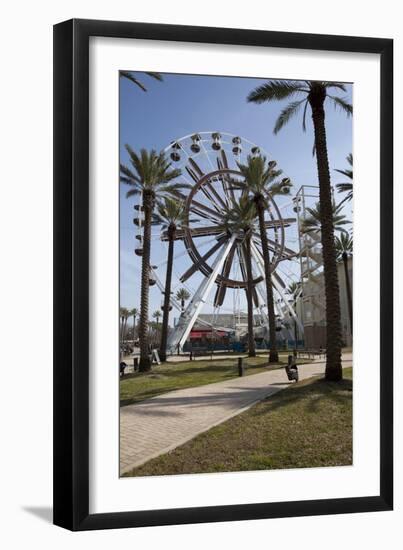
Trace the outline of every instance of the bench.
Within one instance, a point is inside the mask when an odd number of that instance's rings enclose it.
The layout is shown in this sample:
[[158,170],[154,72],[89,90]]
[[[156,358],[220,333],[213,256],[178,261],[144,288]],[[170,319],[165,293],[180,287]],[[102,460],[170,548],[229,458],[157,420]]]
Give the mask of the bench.
[[202,356],[211,354],[211,350],[210,350],[206,348],[195,348],[190,351],[189,358],[190,361],[194,359],[194,358],[198,356]]
[[297,350],[297,357],[302,358],[314,359],[317,357],[321,358],[326,356],[326,350],[324,349],[307,349],[303,350]]

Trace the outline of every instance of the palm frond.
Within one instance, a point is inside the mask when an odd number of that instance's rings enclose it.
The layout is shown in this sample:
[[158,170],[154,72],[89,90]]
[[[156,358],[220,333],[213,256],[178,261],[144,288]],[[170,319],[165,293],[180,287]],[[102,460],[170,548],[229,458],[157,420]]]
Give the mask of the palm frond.
[[288,194],[290,191],[290,187],[294,186],[293,185],[290,180],[289,178],[284,178],[283,180],[275,182],[271,184],[268,190],[271,196]]
[[337,188],[339,192],[348,192],[352,191],[353,187],[353,184],[350,182],[344,182],[346,183],[342,183],[336,184],[336,188]]
[[349,179],[353,179],[353,171],[348,169],[347,170],[335,169],[335,171],[349,178]]
[[260,86],[248,94],[247,101],[259,104],[267,101],[280,100],[290,97],[300,92],[307,92],[308,90],[302,86],[300,82],[281,80],[271,80]]
[[[319,233],[321,229],[321,211],[320,202],[317,202],[314,207],[310,207],[306,208],[308,215],[302,220],[301,227],[301,231],[308,234],[311,233]],[[345,215],[341,213],[342,208],[341,204],[336,205],[336,204],[333,200],[332,209],[332,214],[334,229],[337,231],[348,233],[344,227],[344,226],[351,223],[346,217]]]
[[146,74],[152,78],[153,78],[159,81],[163,81],[163,75],[162,77],[161,73],[155,72],[148,72],[144,73]]
[[287,124],[290,119],[297,114],[302,104],[308,100],[305,99],[289,103],[281,112],[275,124],[274,130],[274,134],[277,134],[282,128],[286,124]]
[[353,240],[352,236],[344,232],[335,238],[335,247],[337,258],[339,261],[344,254],[346,254],[350,257],[353,253]]
[[333,102],[336,108],[337,107],[338,107],[348,115],[346,116],[351,116],[353,113],[353,108],[351,104],[346,101],[346,99],[337,96],[333,96],[329,95],[326,97],[329,97]]
[[132,179],[125,176],[120,175],[120,182],[129,185],[133,185],[133,183]]
[[[147,89],[144,85],[140,80],[138,80],[133,71],[126,71],[122,70],[121,72],[120,70],[120,76],[127,79],[133,83],[146,93]],[[146,75],[159,81],[163,81],[163,78],[161,74],[157,72],[145,72]]]
[[146,87],[135,77],[134,77],[132,73],[128,71],[120,71],[120,76],[127,79],[133,83],[145,92],[147,91]]
[[138,195],[142,192],[137,189],[130,189],[126,194],[126,198],[129,198],[133,196]]
[[344,92],[346,92],[346,88],[344,84],[339,82],[325,82],[323,83],[326,88],[336,88],[341,90]]
[[307,99],[304,107],[303,116],[302,128],[305,133],[306,131],[306,115],[308,104],[308,102]]
[[183,287],[179,289],[176,294],[176,299],[179,300],[188,300],[190,297],[190,293]]
[[[183,200],[179,200],[171,196],[167,195],[163,197],[163,199],[157,201],[157,209],[156,218],[159,224],[161,223],[163,228],[167,229],[171,226],[184,228],[187,223],[187,214],[185,210],[185,204]],[[192,222],[197,220],[188,220]]]
[[[347,193],[347,196],[341,201],[340,205],[347,201],[351,201],[353,197],[353,169],[347,169],[343,170],[339,169],[334,169],[339,173],[345,176],[351,180],[350,182],[342,182],[335,185],[339,193]],[[352,168],[353,166],[353,155],[351,153],[345,158]]]
[[122,181],[126,179],[128,181],[124,183],[127,183],[132,184],[137,183],[141,183],[141,181],[139,177],[131,171],[128,167],[123,164],[120,164],[121,180]]

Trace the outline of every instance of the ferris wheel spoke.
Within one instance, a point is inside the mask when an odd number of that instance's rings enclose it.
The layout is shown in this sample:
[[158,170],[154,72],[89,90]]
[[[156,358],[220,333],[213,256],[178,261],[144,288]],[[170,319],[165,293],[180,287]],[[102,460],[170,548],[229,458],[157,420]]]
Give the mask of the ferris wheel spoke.
[[[236,203],[236,196],[235,198],[234,190],[231,183],[231,180],[227,174],[226,179],[227,183],[229,184],[228,189],[231,200],[233,205],[237,204]],[[227,157],[225,152],[223,148],[221,151],[222,164],[223,162],[224,169],[229,169],[229,166]]]
[[[206,181],[204,186],[199,189],[213,206],[218,213],[220,210],[213,197],[217,200],[221,201],[221,199],[209,181]],[[189,162],[193,169],[192,169],[187,166],[186,165],[186,169],[189,174],[196,183],[199,181],[199,178],[205,175],[197,163],[189,156]]]
[[274,278],[280,286],[284,289],[286,288],[286,285],[281,277],[275,272],[274,271],[273,276]]
[[225,169],[229,169],[229,167],[227,157],[225,152],[223,148],[221,151],[221,153],[222,161]]
[[190,278],[193,274],[201,268],[203,262],[205,262],[220,248],[228,241],[228,236],[224,236],[219,239],[215,245],[202,256],[200,260],[196,260],[190,268],[180,277],[180,282],[184,282]]
[[208,214],[201,209],[198,208],[194,206],[191,206],[189,210],[193,213],[206,220],[217,223],[218,219],[219,218]]
[[217,212],[217,213],[221,212],[219,207],[216,203],[213,197],[210,193],[212,188],[211,184],[208,183],[210,182],[206,182],[206,184],[201,187],[200,190]]
[[[234,192],[231,186],[231,180],[228,176],[223,174],[218,177],[218,179],[221,183],[222,187],[227,203],[226,207],[236,204],[234,203],[236,202]],[[217,158],[217,164],[218,170],[225,170],[224,164],[218,156]]]
[[[290,259],[298,254],[298,253],[289,248],[285,246],[283,246],[282,260],[283,259]],[[275,245],[276,244],[274,240],[268,239],[269,243],[273,245]]]
[[[218,203],[219,204],[221,208],[225,208],[226,206],[224,202],[210,181],[207,181],[205,185],[207,188],[208,186],[209,191]],[[216,207],[220,212],[220,208],[217,207],[217,204]],[[215,204],[213,198],[213,204]]]
[[[221,204],[221,206],[225,206],[221,198],[216,191],[211,183],[208,180],[201,189],[201,191],[218,212],[220,211],[219,207],[215,202],[215,200]],[[195,183],[199,182],[199,177],[202,177],[204,174],[193,160],[193,159],[189,158],[189,161],[193,162],[198,168],[199,176],[191,169],[187,166],[185,168],[188,173]]]
[[201,169],[197,163],[193,158],[189,157],[189,162],[194,170],[195,170],[199,177],[202,177],[204,174],[203,170]]
[[[295,259],[298,255],[298,253],[291,249],[283,245],[283,249],[281,254],[279,257],[280,260],[291,260]],[[278,252],[279,244],[273,240],[268,238],[269,250],[273,252]],[[256,237],[253,242],[260,247],[261,247],[260,235],[257,231],[252,234]]]
[[[199,202],[193,199],[192,204],[190,209],[195,213],[204,212],[205,216],[204,215],[205,218],[208,213],[211,218],[213,218],[213,222],[217,222],[220,218],[219,211],[215,211],[210,208],[202,203]],[[196,207],[197,211],[197,212],[195,210]]]
[[[220,215],[219,210],[215,211],[210,208],[202,203],[199,202],[193,199],[192,204],[189,209],[189,210],[203,218],[208,219],[214,223],[216,223],[220,219]],[[187,200],[187,196],[180,192],[178,192],[177,195],[185,204]]]
[[195,172],[192,170],[187,166],[185,168],[190,177],[192,178],[195,183],[197,183],[199,179]]
[[[232,246],[224,263],[221,274],[221,277],[228,278],[230,274],[234,258],[235,252],[237,248],[237,244],[235,240]],[[225,283],[220,283],[217,287],[214,300],[214,307],[218,307],[222,305],[224,301],[227,287]]]
[[[203,227],[191,228],[187,231],[180,229],[176,231],[176,240],[182,240],[186,235],[189,232],[192,238],[196,238],[222,234],[224,229],[220,226],[216,225],[214,226],[207,226]],[[168,234],[165,230],[161,235],[161,241],[168,241]]]
[[[260,238],[260,234],[254,232],[253,234],[255,238],[252,239],[252,240],[256,247],[259,251],[259,253],[263,256],[261,247],[262,247],[261,241]],[[270,241],[268,244],[269,251],[273,253],[275,253],[277,250],[277,245],[274,241],[274,244],[270,244]]]

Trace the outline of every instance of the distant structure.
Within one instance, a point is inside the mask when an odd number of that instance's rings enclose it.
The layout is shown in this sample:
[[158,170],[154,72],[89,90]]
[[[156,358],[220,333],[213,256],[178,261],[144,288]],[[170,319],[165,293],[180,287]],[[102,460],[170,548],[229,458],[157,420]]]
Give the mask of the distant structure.
[[[320,233],[311,232],[307,233],[301,231],[303,220],[309,215],[308,208],[312,208],[319,200],[319,190],[317,186],[305,185],[299,189],[294,198],[294,211],[297,215],[299,242],[299,254],[301,278],[300,292],[296,300],[296,312],[304,327],[304,343],[306,348],[326,348],[326,307],[322,250]],[[338,263],[338,274],[340,294],[341,318],[343,342],[346,346],[352,346],[352,330],[349,317],[347,297],[346,282],[343,263]],[[348,264],[348,272],[350,280],[351,290],[353,284],[352,280],[353,260],[349,257]]]

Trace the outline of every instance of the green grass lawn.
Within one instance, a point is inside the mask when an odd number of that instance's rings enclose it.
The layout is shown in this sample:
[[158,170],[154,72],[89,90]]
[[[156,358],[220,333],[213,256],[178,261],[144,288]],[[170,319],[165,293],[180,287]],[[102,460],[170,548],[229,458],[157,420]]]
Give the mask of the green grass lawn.
[[[126,375],[120,382],[120,402],[121,406],[132,404],[140,401],[169,391],[203,385],[221,381],[238,376],[237,358],[231,358],[202,360],[181,362],[169,362],[153,367],[150,373],[135,373]],[[264,355],[244,359],[245,375],[257,374],[266,370],[283,366],[287,359],[288,353],[279,354],[281,363],[268,365],[268,354]],[[298,360],[299,365],[305,360]]]
[[352,368],[343,369],[344,380],[338,383],[325,382],[323,378],[316,377],[308,379],[279,392],[243,413],[200,435],[187,443],[168,453],[150,461],[125,475],[134,476],[180,474],[278,469],[352,465]]

